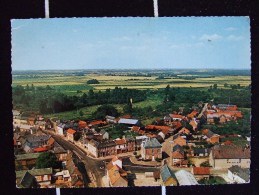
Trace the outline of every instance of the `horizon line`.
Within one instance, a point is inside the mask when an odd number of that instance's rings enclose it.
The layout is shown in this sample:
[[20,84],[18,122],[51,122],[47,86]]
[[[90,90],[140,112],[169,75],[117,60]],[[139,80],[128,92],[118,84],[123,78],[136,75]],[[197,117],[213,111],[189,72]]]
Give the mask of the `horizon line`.
[[251,67],[250,69],[248,68],[131,68],[133,69],[127,68],[94,68],[96,69],[92,68],[94,69],[18,69],[12,70],[12,72],[15,71],[58,71],[62,70],[71,71],[81,71],[86,70],[90,71],[103,70],[251,70]]

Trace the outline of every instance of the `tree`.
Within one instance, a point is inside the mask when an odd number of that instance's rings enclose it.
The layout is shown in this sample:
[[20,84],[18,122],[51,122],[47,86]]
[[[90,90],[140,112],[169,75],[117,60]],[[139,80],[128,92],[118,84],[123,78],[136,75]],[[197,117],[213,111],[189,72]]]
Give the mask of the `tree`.
[[57,168],[59,167],[59,163],[57,158],[55,154],[51,152],[44,152],[46,153],[41,153],[37,159],[36,160],[36,168],[48,168],[52,167],[53,168]]
[[214,84],[213,87],[213,89],[217,89],[218,85],[217,87],[217,84]]
[[130,104],[126,104],[123,108],[123,112],[126,114],[132,114],[133,109],[131,105]]
[[88,80],[87,83],[88,84],[99,84],[99,81],[96,79],[90,79],[92,80]]
[[209,161],[204,161],[206,162],[202,162],[200,165],[200,167],[211,167],[209,163]]
[[74,140],[77,141],[81,138],[81,134],[78,132],[77,131],[74,135]]
[[169,95],[170,89],[170,85],[168,84],[165,89],[164,92],[165,90],[165,95]]
[[82,117],[84,114],[82,110],[80,110],[79,113],[80,116]]
[[116,117],[119,115],[118,111],[114,106],[110,105],[103,105],[99,107],[98,107],[96,111],[96,112],[93,113],[93,118],[100,119],[104,119],[106,115],[108,115]]

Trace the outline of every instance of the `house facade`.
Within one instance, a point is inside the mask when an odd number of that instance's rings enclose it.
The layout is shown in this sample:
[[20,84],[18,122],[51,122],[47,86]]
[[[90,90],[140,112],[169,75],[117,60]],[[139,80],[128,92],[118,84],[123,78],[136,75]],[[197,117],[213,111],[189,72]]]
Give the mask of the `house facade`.
[[92,139],[88,143],[88,150],[91,155],[97,158],[100,157],[104,157],[106,156],[118,154],[116,152],[116,143],[112,140],[97,141]]
[[174,145],[171,152],[171,162],[172,166],[181,165],[181,163],[184,159],[184,150],[181,146],[177,144],[178,145]]
[[116,147],[116,154],[124,153],[127,152],[126,139],[122,138],[123,139],[118,138],[113,141],[116,143],[115,149]]
[[192,173],[197,180],[204,178],[209,178],[210,174],[210,167],[192,167],[191,173]]
[[74,142],[74,135],[76,132],[76,131],[70,128],[70,129],[67,130],[67,140],[71,142]]
[[30,169],[34,167],[36,163],[36,159],[39,157],[40,153],[27,153],[29,154],[25,154],[15,155],[15,166],[16,170],[26,170]]
[[209,157],[209,162],[212,167],[217,168],[229,168],[234,165],[237,165],[241,167],[242,168],[249,168],[251,160],[250,159],[250,148],[238,146],[237,146],[233,144],[231,145],[217,145],[213,147],[212,148]]
[[162,157],[162,145],[158,142],[156,138],[148,138],[142,142],[141,149],[141,153],[142,159],[146,160],[150,160],[155,161],[156,158],[161,159]]
[[52,168],[45,168],[41,169],[34,169],[23,171],[16,171],[16,178],[17,180],[21,179],[24,174],[28,171],[31,175],[35,177],[37,182],[40,186],[41,187],[49,186],[51,183],[53,172]]

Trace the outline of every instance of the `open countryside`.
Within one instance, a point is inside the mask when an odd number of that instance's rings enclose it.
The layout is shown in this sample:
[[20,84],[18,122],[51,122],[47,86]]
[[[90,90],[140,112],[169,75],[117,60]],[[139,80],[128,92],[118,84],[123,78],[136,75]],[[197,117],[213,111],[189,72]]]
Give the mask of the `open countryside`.
[[[33,187],[24,185],[24,177],[36,177],[34,187],[99,187],[179,185],[200,185],[238,183],[247,183],[249,179],[250,153],[250,92],[251,82],[248,70],[161,70],[157,71],[143,70],[111,70],[80,70],[61,71],[19,71],[13,73],[14,131],[17,183],[18,187]],[[227,159],[222,159],[219,150],[223,152]],[[70,166],[77,166],[77,171],[75,172]],[[42,176],[46,177],[44,181],[37,179]],[[47,158],[52,158],[52,162],[45,162]],[[186,176],[190,180],[183,180]]]

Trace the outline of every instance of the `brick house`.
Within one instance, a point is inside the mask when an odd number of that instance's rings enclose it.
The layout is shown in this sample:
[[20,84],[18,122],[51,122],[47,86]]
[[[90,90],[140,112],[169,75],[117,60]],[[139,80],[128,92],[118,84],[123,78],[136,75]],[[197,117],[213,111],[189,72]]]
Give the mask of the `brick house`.
[[171,156],[171,162],[172,166],[180,165],[181,167],[181,163],[184,159],[184,150],[181,146],[177,144],[178,145],[174,145],[172,149]]
[[30,169],[34,167],[36,163],[36,159],[39,157],[40,153],[27,153],[29,154],[25,154],[15,155],[15,166],[16,170],[26,170]]
[[113,141],[116,143],[116,154],[124,153],[127,152],[126,139],[122,138],[123,139],[118,138]]
[[162,157],[162,146],[158,141],[156,138],[149,138],[145,140],[144,140],[141,145],[141,153],[142,159],[146,160],[150,160],[154,161],[156,158],[161,159]]

